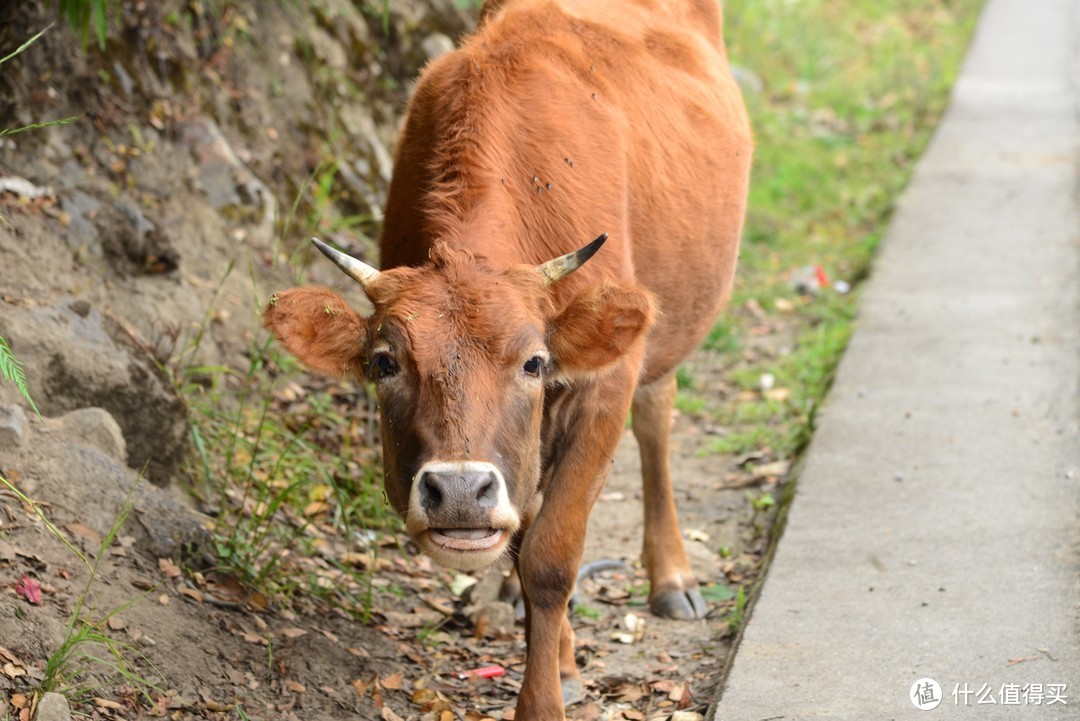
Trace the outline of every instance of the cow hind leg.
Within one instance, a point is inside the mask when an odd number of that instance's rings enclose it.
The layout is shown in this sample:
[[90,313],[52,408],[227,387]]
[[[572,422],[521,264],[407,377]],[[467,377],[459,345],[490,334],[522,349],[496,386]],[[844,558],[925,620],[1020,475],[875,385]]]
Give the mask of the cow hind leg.
[[650,580],[650,608],[655,615],[676,619],[691,619],[704,617],[707,609],[685,552],[678,521],[671,479],[668,456],[672,413],[676,391],[676,379],[673,373],[636,390],[632,407],[632,428],[639,445],[643,477],[644,527],[643,557]]

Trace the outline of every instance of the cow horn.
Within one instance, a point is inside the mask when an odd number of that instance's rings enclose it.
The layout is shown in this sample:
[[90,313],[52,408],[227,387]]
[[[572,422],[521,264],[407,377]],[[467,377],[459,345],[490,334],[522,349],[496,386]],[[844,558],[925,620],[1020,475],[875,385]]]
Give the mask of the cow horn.
[[548,261],[536,267],[536,271],[546,278],[546,283],[550,285],[578,269],[596,253],[608,238],[607,233],[603,233],[587,245],[575,251]]
[[365,286],[379,276],[380,272],[373,267],[335,249],[313,236],[312,241],[316,248],[327,257],[345,273],[363,286]]

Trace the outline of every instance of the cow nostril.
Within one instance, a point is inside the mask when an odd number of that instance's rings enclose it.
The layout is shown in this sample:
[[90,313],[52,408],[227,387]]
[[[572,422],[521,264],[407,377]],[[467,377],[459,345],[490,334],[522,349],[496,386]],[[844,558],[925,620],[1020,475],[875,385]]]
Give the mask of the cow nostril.
[[480,482],[476,495],[476,500],[482,505],[489,505],[494,503],[497,499],[497,487],[496,480],[493,476],[489,476],[486,480]]
[[443,500],[443,494],[442,492],[429,474],[425,474],[420,481],[421,485],[420,490],[422,503],[425,509],[429,510],[433,510],[439,507]]

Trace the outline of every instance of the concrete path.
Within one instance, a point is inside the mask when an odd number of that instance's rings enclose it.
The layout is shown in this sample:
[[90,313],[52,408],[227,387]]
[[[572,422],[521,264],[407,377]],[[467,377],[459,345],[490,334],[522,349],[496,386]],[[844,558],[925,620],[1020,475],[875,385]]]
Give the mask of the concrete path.
[[[805,462],[783,536],[712,720],[813,719],[880,721],[891,719],[1080,719],[1080,203],[1080,3],[1075,0],[989,0],[945,118],[905,194],[862,300],[859,322]],[[920,711],[910,696],[912,685],[924,678],[937,680],[939,707]]]

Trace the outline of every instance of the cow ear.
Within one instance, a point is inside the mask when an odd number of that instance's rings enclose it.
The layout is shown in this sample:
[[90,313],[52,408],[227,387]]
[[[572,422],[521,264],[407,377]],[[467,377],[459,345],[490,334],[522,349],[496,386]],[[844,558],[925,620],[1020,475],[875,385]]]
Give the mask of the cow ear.
[[653,296],[640,287],[605,284],[587,290],[577,297],[552,321],[548,343],[560,374],[572,377],[597,372],[609,367],[630,350],[652,325],[656,312]]
[[329,289],[317,287],[302,287],[274,294],[263,312],[263,324],[271,330],[286,349],[311,369],[337,377],[361,372],[363,365],[366,330],[365,320],[349,307],[342,297]]

